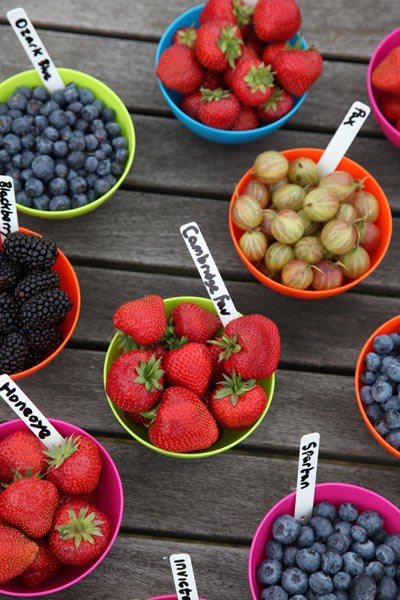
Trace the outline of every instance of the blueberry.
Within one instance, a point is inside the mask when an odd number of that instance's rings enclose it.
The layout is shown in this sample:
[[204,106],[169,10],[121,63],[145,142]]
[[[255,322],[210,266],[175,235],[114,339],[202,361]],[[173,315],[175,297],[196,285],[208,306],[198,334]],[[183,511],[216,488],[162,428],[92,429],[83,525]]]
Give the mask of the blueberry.
[[9,133],[4,136],[3,142],[3,146],[6,151],[11,154],[15,154],[21,151],[21,143],[20,138],[16,135],[12,133]]
[[305,526],[301,526],[300,532],[297,541],[297,547],[300,548],[309,548],[311,545],[315,540],[314,532],[312,528],[306,525]]
[[36,150],[41,154],[48,155],[52,152],[53,148],[53,144],[52,141],[43,137],[39,137],[37,140],[36,145]]
[[371,394],[374,400],[379,403],[382,403],[390,399],[392,395],[392,387],[390,383],[385,381],[380,381],[374,383],[371,388]]
[[392,340],[394,345],[394,349],[398,350],[400,347],[400,332],[396,333],[389,334]]
[[327,546],[321,542],[313,542],[313,544],[309,547],[312,549],[317,551],[320,556],[327,550]]
[[110,122],[105,125],[105,128],[107,132],[110,139],[121,136],[121,130],[119,125],[115,122]]
[[49,123],[53,126],[58,130],[62,128],[68,124],[68,120],[63,110],[61,109],[57,109],[50,113],[49,118]]
[[8,105],[6,103],[0,102],[0,116],[5,115],[8,113],[9,109]]
[[103,178],[101,178],[96,180],[94,187],[94,189],[98,196],[99,197],[107,193],[112,186],[110,186],[109,182]]
[[48,210],[50,199],[46,194],[43,194],[34,198],[33,199],[33,207],[38,210]]
[[272,586],[262,590],[260,597],[260,600],[288,600],[288,596],[289,597],[287,593],[282,587],[278,586]]
[[337,600],[337,598],[336,594],[330,593],[326,593],[328,594],[324,594],[320,595],[318,600]]
[[[105,108],[103,111],[102,116],[103,121],[105,122],[109,122],[114,120],[115,118],[115,112],[113,109],[109,108]],[[116,137],[118,136],[114,136],[112,137]]]
[[56,163],[54,171],[56,176],[59,177],[67,178],[69,171],[68,166],[62,162],[57,162],[59,163]]
[[347,591],[337,591],[336,590],[335,595],[336,600],[350,600],[350,597]]
[[45,88],[41,86],[40,86],[33,88],[32,95],[32,97],[43,102],[47,102],[49,99],[49,94]]
[[29,168],[28,168],[21,170],[20,179],[24,182],[25,182],[34,177],[33,171]]
[[41,107],[40,112],[40,114],[45,116],[48,117],[53,111],[58,109],[60,108],[58,104],[58,103],[53,100],[48,100],[48,101],[44,103]]
[[36,138],[30,133],[28,133],[21,138],[21,145],[24,149],[33,150],[36,148]]
[[395,550],[387,544],[380,544],[376,549],[375,555],[377,560],[383,564],[384,566],[393,564],[395,560],[396,556]]
[[310,548],[303,548],[298,551],[296,557],[296,563],[299,568],[304,571],[308,573],[312,573],[318,571],[320,568],[321,563],[321,559],[320,555],[317,551]]
[[394,562],[393,564],[384,566],[384,575],[387,575],[388,577],[395,578],[396,576],[397,570],[396,565]]
[[94,101],[94,97],[93,93],[89,90],[85,88],[79,88],[79,98],[81,102],[81,103],[85,105],[90,104]]
[[100,118],[93,120],[93,122],[91,124],[91,131],[94,132],[98,129],[103,129],[104,127],[104,121],[101,119]]
[[78,172],[71,168],[72,169],[69,169],[68,175],[67,177],[68,181],[77,177],[78,177]]
[[385,544],[389,546],[394,550],[395,554],[395,560],[400,563],[400,535],[398,534],[389,534],[385,539]]
[[[105,142],[108,136],[107,137],[107,132],[104,128],[101,128],[94,130],[93,133],[99,143],[101,144]],[[105,156],[107,156],[106,152],[103,151]]]
[[113,155],[113,149],[110,143],[106,142],[102,142],[99,147],[105,154],[106,158],[108,158]]
[[89,202],[88,196],[84,193],[80,193],[80,194],[73,195],[71,199],[71,204],[72,208],[78,208],[84,206],[86,206]]
[[121,164],[116,161],[112,161],[111,167],[111,171],[113,175],[119,176],[123,173],[124,169],[124,165]]
[[9,115],[1,115],[0,118],[0,134],[6,134],[10,132],[11,130],[12,122],[13,122]]
[[377,581],[383,576],[384,572],[384,568],[382,564],[380,562],[376,561],[371,561],[366,565],[365,572],[368,575],[375,581]]
[[314,531],[316,541],[324,542],[325,543],[329,537],[333,532],[333,527],[331,523],[327,518],[320,516],[313,516],[309,522],[309,524]]
[[[86,178],[87,184],[88,184],[88,188],[93,188],[97,180],[97,176],[95,174],[91,173],[89,173]],[[96,192],[94,192],[94,189],[92,190],[96,195],[97,196]]]
[[341,555],[335,550],[328,549],[321,557],[321,570],[330,575],[333,575],[338,572],[342,569],[342,563],[343,563]]
[[75,114],[72,111],[68,110],[64,113],[67,120],[67,125],[69,126],[73,126],[76,122],[77,118]]
[[375,545],[372,540],[368,540],[364,542],[355,542],[352,546],[352,551],[354,552],[364,560],[368,561],[373,559],[375,556]]
[[393,578],[383,575],[379,581],[376,586],[377,590],[377,595],[376,597],[380,600],[394,600],[398,592],[397,586]]
[[27,86],[18,86],[16,91],[23,94],[29,100],[32,96],[32,89]]
[[275,559],[279,561],[282,561],[283,557],[283,548],[281,544],[275,540],[268,540],[265,546],[265,553],[266,557],[271,559]]
[[343,570],[348,573],[353,577],[362,574],[364,571],[364,563],[362,559],[359,555],[352,551],[348,551],[342,555],[343,563]]
[[22,110],[16,109],[10,109],[8,113],[8,116],[12,119],[19,118],[17,117],[22,117],[24,113],[23,112]]
[[346,536],[339,532],[335,531],[328,537],[327,543],[327,547],[340,553],[340,554],[348,550],[351,542],[349,536]]
[[374,600],[376,596],[377,586],[372,578],[365,574],[360,574],[353,579],[350,586],[350,596],[351,600]]
[[302,594],[297,594],[295,595],[290,597],[290,600],[307,600],[307,597]]
[[390,432],[385,438],[387,442],[388,443],[395,448],[395,449],[400,450],[400,429],[394,429],[390,431]]
[[47,182],[53,177],[54,169],[54,160],[50,156],[46,155],[38,155],[32,162],[31,168],[35,176],[40,179]]
[[74,83],[73,85],[69,84],[64,91],[64,97],[65,101],[69,104],[69,103],[76,102],[79,98],[79,93],[76,85]]
[[53,148],[54,156],[60,158],[61,158],[65,157],[68,153],[68,147],[67,143],[63,140],[58,140],[54,143]]
[[91,122],[99,116],[99,111],[97,107],[93,104],[86,104],[83,108],[81,112],[81,114],[82,118],[89,122]]
[[89,125],[87,121],[81,118],[78,118],[75,124],[75,130],[80,130],[84,133],[87,133],[89,130]]
[[95,150],[94,155],[98,160],[99,161],[103,161],[107,158],[105,152],[99,148]]
[[400,399],[399,395],[394,395],[388,400],[382,404],[382,408],[386,411],[394,410],[395,411],[400,411]]
[[279,583],[282,573],[283,569],[282,565],[278,560],[274,559],[267,559],[259,563],[257,567],[256,573],[257,581],[265,586],[271,586]]
[[95,99],[93,102],[93,105],[97,108],[99,115],[102,113],[105,107],[105,105],[103,101],[99,99]]
[[333,580],[334,585],[336,590],[341,591],[345,591],[349,589],[352,579],[350,574],[343,571],[339,571],[334,575]]
[[80,168],[84,166],[86,158],[84,153],[81,151],[72,151],[67,157],[67,163],[70,168],[75,170]]
[[12,157],[11,163],[13,167],[15,167],[19,169],[21,169],[21,154],[14,154]]
[[65,104],[64,90],[55,90],[55,91],[51,93],[51,99],[57,103],[60,107],[63,107]]
[[15,109],[23,111],[25,110],[27,103],[27,99],[26,97],[23,93],[16,91],[8,98],[7,103],[10,109]]
[[48,189],[52,197],[53,196],[58,196],[66,194],[68,191],[68,184],[65,178],[61,177],[56,177],[52,179],[51,179],[48,184]]
[[380,355],[384,355],[390,353],[393,349],[394,345],[393,341],[389,335],[383,334],[375,337],[372,343],[373,348],[376,353]]
[[65,195],[57,195],[59,196],[54,196],[50,201],[49,206],[49,210],[55,211],[66,210],[71,209],[71,201],[69,197]]
[[397,360],[393,360],[388,367],[387,372],[388,376],[394,381],[398,383],[399,381],[400,383],[400,364]]
[[111,174],[111,161],[108,159],[104,159],[106,160],[102,161],[98,164],[97,173],[100,177],[105,177],[110,174]]
[[54,126],[49,125],[49,126],[44,129],[43,133],[43,137],[52,141],[53,142],[59,139],[59,134],[57,130]]
[[0,164],[6,165],[8,164],[10,160],[10,156],[8,152],[6,150],[2,149],[0,151]]
[[82,177],[75,177],[77,178],[70,179],[69,182],[71,192],[75,195],[76,194],[80,194],[85,192],[87,188],[87,184],[86,180]]
[[374,402],[374,403],[365,407],[365,412],[369,419],[373,422],[378,421],[382,418],[383,414],[382,408],[380,406],[377,402]]
[[68,142],[72,136],[73,134],[71,127],[68,125],[67,125],[61,129],[59,133],[60,133],[60,136],[61,140]]
[[11,127],[12,132],[18,136],[21,136],[29,132],[33,121],[33,117],[30,117],[25,115],[14,120]]
[[383,374],[387,374],[388,367],[389,367],[391,363],[395,360],[393,356],[385,356],[382,358],[382,362],[380,372]]
[[309,584],[313,592],[320,595],[333,592],[334,588],[333,583],[331,577],[327,574],[321,571],[319,571],[310,575]]
[[125,163],[127,161],[128,157],[128,150],[124,148],[119,148],[116,153],[116,155],[115,157],[117,162],[121,163]]
[[83,105],[82,103],[78,101],[74,101],[68,105],[67,109],[75,114],[80,114],[81,111],[83,107]]
[[380,513],[374,510],[368,510],[363,512],[358,516],[357,520],[357,524],[363,527],[367,532],[368,536],[373,536],[383,529],[383,519]]
[[93,173],[96,171],[98,164],[98,160],[93,156],[88,156],[86,159],[84,167],[87,173]]
[[398,411],[388,411],[383,414],[382,419],[382,420],[389,429],[399,429],[400,427],[400,412]]
[[16,202],[21,205],[23,206],[30,207],[32,206],[32,198],[26,195],[25,191],[21,191],[16,194]]
[[295,546],[290,546],[283,549],[283,557],[282,561],[284,566],[287,567],[296,566],[296,558],[298,550]]
[[352,539],[356,542],[365,542],[367,539],[367,534],[366,530],[362,527],[358,525],[353,525],[350,532]]
[[371,536],[372,541],[376,544],[376,545],[385,543],[386,538],[388,534],[387,533],[383,528],[382,530],[378,531],[375,535]]
[[25,191],[27,195],[33,198],[42,195],[44,191],[44,185],[42,181],[37,178],[33,178],[26,181],[25,186]]
[[291,595],[296,594],[301,594],[307,592],[308,586],[308,579],[307,575],[303,571],[296,567],[291,567],[284,570],[282,574],[281,580],[281,584],[284,589]]
[[93,152],[94,151],[98,148],[99,144],[98,140],[96,138],[93,134],[86,134],[85,137],[86,147],[89,152]]
[[370,385],[374,384],[377,378],[377,372],[373,371],[366,370],[361,374],[360,379],[363,384]]
[[14,180],[14,188],[15,192],[18,192],[22,190],[22,187],[20,179],[20,170],[14,167],[10,167],[6,169],[5,174],[6,175],[13,178]]
[[70,150],[75,151],[81,151],[85,149],[86,143],[84,136],[72,135],[69,140],[68,142],[68,146]]
[[290,544],[294,542],[297,538],[300,532],[301,524],[294,517],[284,514],[277,517],[274,522],[272,526],[272,537],[279,542],[285,544]]
[[29,100],[27,104],[26,111],[29,115],[33,116],[37,116],[41,114],[42,102],[36,99],[33,98]]
[[33,123],[36,128],[41,132],[48,126],[48,118],[42,115],[39,115],[35,117]]

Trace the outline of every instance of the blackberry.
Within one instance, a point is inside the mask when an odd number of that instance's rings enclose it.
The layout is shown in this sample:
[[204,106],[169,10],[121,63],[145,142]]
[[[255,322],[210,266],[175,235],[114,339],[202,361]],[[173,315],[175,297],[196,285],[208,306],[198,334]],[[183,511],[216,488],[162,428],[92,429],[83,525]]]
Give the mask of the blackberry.
[[10,374],[17,373],[23,370],[29,349],[28,343],[26,339],[21,333],[14,332],[8,334],[4,339],[0,351],[0,372]]
[[0,292],[0,335],[9,333],[15,330],[16,326],[16,320],[18,313],[19,308],[17,303],[12,296],[4,292]]
[[29,369],[39,364],[43,359],[43,355],[39,352],[38,351],[31,348],[29,348],[27,356],[25,361],[24,370],[25,370]]
[[44,327],[50,327],[62,321],[72,308],[72,303],[65,291],[58,289],[52,289],[41,294],[37,294],[33,296],[28,300],[22,304],[20,316],[20,321],[21,325],[24,330],[32,329],[36,329]]
[[25,301],[31,298],[33,295],[40,294],[48,290],[59,287],[60,283],[60,278],[57,272],[52,270],[48,270],[46,271],[41,271],[30,273],[19,282],[15,290],[15,296],[18,300]]
[[7,235],[4,241],[3,246],[4,252],[11,262],[17,263],[28,271],[37,270],[42,270],[51,267],[56,261],[58,252],[56,244],[32,234],[25,234],[18,231]]
[[25,335],[31,349],[35,350],[42,354],[56,349],[61,343],[63,339],[63,332],[58,327],[51,327],[47,328],[37,329],[26,331]]
[[11,291],[17,284],[20,277],[20,272],[17,266],[9,262],[5,256],[4,258],[3,253],[0,256],[0,291]]

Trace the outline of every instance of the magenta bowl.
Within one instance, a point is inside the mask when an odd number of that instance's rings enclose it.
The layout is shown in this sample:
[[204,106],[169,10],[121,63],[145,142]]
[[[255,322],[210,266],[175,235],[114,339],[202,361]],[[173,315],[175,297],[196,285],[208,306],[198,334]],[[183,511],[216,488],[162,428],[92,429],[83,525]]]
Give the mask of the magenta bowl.
[[[45,595],[63,590],[79,582],[96,568],[106,556],[117,537],[123,513],[123,491],[120,477],[117,469],[111,457],[101,444],[85,431],[76,426],[66,422],[53,419],[49,419],[62,436],[69,436],[74,433],[85,435],[97,444],[100,452],[102,463],[102,469],[98,485],[95,492],[95,505],[109,517],[111,528],[111,535],[109,543],[101,556],[95,562],[82,566],[64,566],[60,572],[53,578],[36,588],[28,588],[15,582],[9,582],[0,585],[0,594],[21,597],[32,597]],[[26,428],[25,424],[20,419],[0,424],[0,439],[14,432]]]
[[371,82],[373,69],[396,47],[400,45],[400,28],[397,28],[382,40],[375,50],[370,60],[367,73],[367,84],[368,94],[374,116],[374,117],[383,133],[390,142],[397,147],[400,148],[400,133],[383,115],[379,107],[379,101],[381,96],[381,92],[373,87]]
[[[336,506],[346,501],[350,501],[356,505],[360,512],[371,509],[379,511],[384,519],[384,529],[389,533],[400,533],[400,509],[378,494],[368,489],[350,484],[338,483],[324,483],[316,485],[315,494],[315,503],[322,501],[329,501]],[[266,543],[271,537],[271,529],[274,521],[280,514],[294,514],[295,500],[296,493],[294,491],[275,504],[262,520],[255,533],[250,550],[248,568],[249,583],[253,600],[259,600],[262,588],[258,583],[256,577],[256,567],[265,558],[264,549]]]

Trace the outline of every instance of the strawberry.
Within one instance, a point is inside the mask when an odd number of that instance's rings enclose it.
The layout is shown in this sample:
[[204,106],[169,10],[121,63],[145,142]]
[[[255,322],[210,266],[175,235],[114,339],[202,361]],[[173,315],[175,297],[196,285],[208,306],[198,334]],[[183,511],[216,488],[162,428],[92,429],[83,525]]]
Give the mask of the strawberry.
[[207,71],[204,77],[201,87],[213,90],[223,86],[224,82],[224,75],[220,72],[215,72]]
[[165,50],[160,57],[156,70],[156,75],[166,87],[183,94],[193,92],[198,89],[201,84],[203,77],[203,69],[196,58],[194,50],[188,46],[183,44],[174,44]]
[[254,51],[259,59],[262,54],[263,48],[265,44],[259,39],[254,30],[255,29],[251,26],[243,32],[243,36],[244,42],[246,48],[250,48]]
[[202,100],[199,107],[198,116],[199,120],[206,125],[219,129],[230,129],[240,114],[240,104],[237,98],[230,92],[221,88],[214,90],[208,90],[202,87],[200,90],[203,96]]
[[156,295],[148,295],[132,301],[125,302],[114,312],[114,325],[116,329],[123,333],[132,337],[137,344],[147,345],[154,344],[160,341],[166,330],[166,319],[163,301],[161,297]]
[[165,377],[167,382],[171,385],[184,387],[191,390],[196,394],[201,397],[204,393],[208,385],[212,372],[212,360],[208,347],[203,344],[194,342],[189,342],[180,348],[170,351],[164,356],[162,364],[165,371]]
[[275,77],[280,84],[291,94],[295,96],[302,96],[320,76],[322,74],[323,62],[321,54],[316,50],[311,48],[306,50],[298,49],[287,50],[280,53],[272,60],[272,69],[276,72]]
[[134,423],[141,425],[146,426],[150,425],[152,421],[152,418],[146,417],[139,413],[132,412],[128,411],[125,411],[125,414],[128,419]]
[[253,24],[256,33],[260,40],[271,42],[285,42],[294,36],[298,31],[301,25],[302,19],[300,10],[295,0],[258,0],[254,10],[253,19]]
[[49,551],[47,544],[42,540],[38,541],[39,552],[33,563],[20,575],[19,580],[21,584],[32,588],[37,587],[51,578],[61,569],[61,562]]
[[400,119],[400,97],[393,94],[388,94],[382,93],[382,94],[379,100],[379,107],[382,113],[389,122],[394,123]]
[[95,503],[95,495],[92,491],[92,493],[80,494],[63,494],[60,496],[57,508],[59,508],[72,501],[79,500],[83,501],[87,504],[91,504]]
[[227,429],[234,430],[244,430],[251,426],[261,415],[265,408],[267,400],[264,389],[253,380],[242,381],[241,377],[233,371],[231,377],[224,374],[224,381],[218,384],[210,399],[209,406],[211,412],[219,425]]
[[27,535],[34,538],[41,538],[50,530],[53,517],[59,498],[59,494],[56,487],[52,482],[40,479],[34,476],[26,478],[20,478],[8,485],[6,489],[0,495],[0,517],[9,524],[16,527],[21,530]]
[[21,574],[35,559],[39,551],[38,545],[33,541],[27,538],[23,533],[12,527],[0,523],[0,584],[8,581]]
[[210,21],[224,20],[226,23],[237,24],[240,28],[251,22],[251,16],[253,12],[253,7],[245,4],[240,0],[208,0],[200,14],[199,23],[202,25]]
[[281,52],[287,49],[286,42],[276,42],[266,45],[262,53],[262,60],[266,65],[271,64],[273,59]]
[[388,93],[398,95],[400,96],[400,45],[391,50],[387,56],[373,69],[371,81],[373,86],[382,91]]
[[270,376],[276,369],[279,361],[280,351],[280,338],[278,328],[273,321],[259,314],[241,316],[228,323],[222,336],[210,342],[220,347],[219,360],[222,364],[223,371],[231,375],[234,369],[244,380],[253,379],[259,380]]
[[399,132],[400,130],[400,118],[395,122],[394,126],[396,130],[397,129]]
[[106,393],[116,405],[125,410],[136,412],[144,411],[149,409],[157,403],[163,389],[164,371],[160,369],[161,358],[157,359],[151,350],[133,350],[119,356],[113,363],[107,376],[106,385]]
[[55,484],[60,492],[67,494],[81,494],[90,493],[94,491],[97,485],[102,467],[100,452],[96,443],[86,436],[73,434],[68,438],[66,438],[60,446],[46,452],[49,467],[46,475],[47,479]]
[[175,332],[179,338],[184,337],[190,342],[206,343],[206,341],[212,338],[221,327],[221,322],[217,315],[212,313],[198,305],[190,302],[185,302],[176,306],[172,311],[170,315]]
[[46,469],[46,464],[44,452],[45,448],[41,441],[29,430],[19,430],[3,438],[0,442],[0,482],[7,483],[11,483],[14,479],[15,471],[23,476],[30,469],[33,474],[43,474]]
[[237,27],[223,21],[210,21],[201,26],[198,30],[195,51],[198,61],[206,68],[211,71],[224,72],[230,65],[233,69],[235,65],[235,61],[240,55],[242,51],[243,40],[240,31]]
[[[224,72],[223,77],[224,81],[228,88],[232,88],[232,81],[233,75],[237,66],[244,60],[251,59],[254,61],[259,61],[259,58],[255,51],[249,46],[244,46],[242,50],[242,54],[238,58],[235,64],[235,68],[229,68]],[[203,87],[207,87],[205,84]]]
[[174,35],[172,40],[172,44],[181,44],[189,46],[190,48],[194,48],[197,36],[197,30],[195,26],[189,27],[183,27],[177,30]]
[[187,452],[209,448],[218,439],[218,428],[214,419],[200,398],[190,390],[179,386],[173,386],[164,391],[155,419],[148,429],[149,438],[154,445],[165,450],[176,452]]
[[179,103],[179,108],[190,117],[198,121],[198,112],[200,104],[202,97],[201,91],[196,91],[189,94],[184,95],[181,99]]
[[232,89],[240,101],[247,106],[255,107],[267,101],[272,95],[272,91],[274,79],[270,64],[266,67],[263,62],[259,60],[255,61],[251,59],[239,62],[241,63],[234,69],[231,83]]
[[75,500],[65,505],[56,511],[51,532],[49,536],[49,549],[62,563],[70,565],[83,565],[92,562],[102,554],[108,545],[111,533],[111,529],[108,517],[94,505],[90,505],[80,500]]
[[239,116],[231,128],[232,131],[240,131],[254,129],[259,126],[259,119],[254,109],[250,107],[242,105]]
[[258,107],[257,112],[258,116],[265,122],[270,123],[275,121],[281,118],[289,112],[293,108],[294,100],[292,96],[285,90],[279,87],[275,87],[271,98],[265,103]]

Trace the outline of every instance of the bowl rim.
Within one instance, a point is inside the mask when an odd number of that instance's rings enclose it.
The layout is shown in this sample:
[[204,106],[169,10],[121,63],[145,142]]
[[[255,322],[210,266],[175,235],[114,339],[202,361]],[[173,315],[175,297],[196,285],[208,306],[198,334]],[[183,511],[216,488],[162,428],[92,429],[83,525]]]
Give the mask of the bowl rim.
[[400,47],[400,26],[392,31],[379,42],[374,51],[368,65],[367,74],[367,89],[373,110],[384,122],[391,134],[392,135],[400,140],[400,131],[395,128],[386,118],[382,112],[375,98],[375,91],[372,82],[372,73],[376,65],[377,56],[392,39],[398,37]]
[[[184,459],[205,458],[211,457],[231,449],[243,441],[253,433],[264,419],[271,405],[275,389],[275,371],[270,377],[265,380],[269,382],[270,392],[265,408],[263,412],[256,422],[247,429],[243,431],[240,438],[231,442],[225,446],[213,450],[212,447],[201,451],[187,452],[175,452],[162,449],[157,447],[149,441],[145,440],[134,432],[125,422],[118,412],[118,408],[109,397],[105,391],[105,395],[109,405],[114,415],[118,421],[130,435],[140,443],[150,449],[160,454],[171,457]],[[118,333],[115,333],[107,349],[103,367],[103,384],[105,390],[108,371],[108,364],[111,354],[114,350],[118,337]],[[163,298],[163,301],[179,302],[194,302],[200,299],[208,304],[212,305],[212,300],[208,298],[196,296],[176,296],[178,297]]]
[[[40,370],[50,363],[63,349],[71,338],[76,328],[80,314],[81,304],[81,294],[79,282],[74,268],[69,260],[57,245],[58,254],[68,269],[77,296],[76,307],[76,312],[68,332],[65,336],[61,344],[50,354],[38,364],[23,371],[14,374],[10,374],[10,378],[13,380],[21,379],[32,375]],[[43,239],[44,236],[32,230],[20,226],[19,231],[28,234],[32,234]]]
[[[136,146],[136,139],[134,126],[128,110],[121,98],[114,92],[112,88],[100,80],[82,71],[61,67],[56,67],[62,79],[76,75],[84,77],[88,85],[92,84],[104,88],[113,97],[113,101],[117,103],[126,121],[127,137],[131,137],[132,141],[128,143],[129,152],[127,161],[124,170],[113,187],[100,197],[84,206],[60,211],[47,211],[24,206],[16,202],[18,210],[28,215],[36,217],[54,220],[58,220],[77,217],[88,213],[95,209],[102,204],[111,196],[115,193],[127,176],[131,168],[135,154]],[[16,86],[21,85],[20,80],[27,76],[37,76],[38,81],[38,85],[43,85],[35,69],[29,69],[15,74],[0,82],[0,93],[3,86],[11,84],[15,80]]]
[[356,399],[361,415],[368,429],[373,436],[379,443],[380,445],[397,458],[400,459],[400,450],[396,449],[385,440],[376,430],[366,413],[360,394],[361,386],[362,384],[360,380],[361,374],[365,369],[364,360],[367,353],[372,350],[372,343],[375,337],[388,328],[393,327],[393,332],[400,327],[400,314],[383,323],[371,334],[364,344],[357,360],[354,378],[354,383]]
[[[107,545],[100,557],[81,574],[72,580],[53,589],[35,592],[35,588],[27,588],[27,592],[18,592],[5,590],[0,586],[0,593],[11,596],[20,597],[35,597],[42,596],[58,592],[68,588],[82,580],[88,575],[104,560],[111,549],[119,532],[123,514],[124,506],[124,497],[121,477],[112,457],[102,444],[94,437],[85,430],[74,424],[69,422],[57,419],[49,418],[49,421],[57,428],[61,427],[62,430],[65,426],[68,429],[73,428],[76,433],[86,436],[96,444],[103,459],[105,457],[113,472],[115,479],[113,483],[113,489],[117,488],[120,499],[118,509],[118,513],[114,529]],[[14,419],[0,423],[0,433],[3,425],[20,425],[22,430],[26,426],[21,419]],[[5,582],[6,585],[10,582]]]
[[[304,102],[308,94],[308,91],[301,96],[297,97],[293,96],[296,102],[292,109],[281,118],[271,123],[266,123],[254,129],[239,131],[226,130],[214,128],[206,125],[194,119],[182,111],[178,105],[173,101],[168,92],[169,88],[164,85],[156,75],[156,79],[163,96],[169,106],[173,106],[175,111],[184,124],[186,120],[191,125],[197,128],[204,134],[212,135],[212,133],[219,132],[225,137],[227,141],[236,139],[239,140],[246,137],[251,131],[263,131],[268,134],[267,130],[270,126],[271,133],[283,125],[294,115]],[[161,54],[161,48],[164,44],[166,39],[178,29],[179,21],[183,18],[192,16],[195,20],[198,16],[205,5],[204,3],[187,10],[180,14],[167,28],[164,32],[157,46],[155,60],[155,66],[157,67]],[[307,41],[299,31],[293,38],[301,38],[306,48],[308,47]],[[272,125],[274,128],[272,132]]]
[[[327,290],[300,290],[289,287],[266,276],[253,265],[244,255],[240,247],[234,231],[235,226],[232,219],[232,207],[237,197],[237,190],[241,189],[253,175],[253,165],[244,173],[235,187],[230,200],[228,218],[229,228],[232,240],[236,250],[240,258],[250,272],[255,277],[267,287],[282,294],[300,299],[314,300],[334,296],[345,292],[354,287],[369,276],[379,265],[385,257],[391,240],[392,232],[392,218],[390,205],[384,191],[376,179],[361,165],[345,155],[336,170],[340,170],[348,165],[353,168],[361,169],[365,174],[379,189],[382,197],[386,215],[391,225],[385,228],[385,240],[379,257],[373,265],[360,277],[350,281],[340,287]],[[290,160],[294,159],[301,153],[314,159],[318,159],[325,150],[317,148],[291,148],[285,150],[279,151]]]

